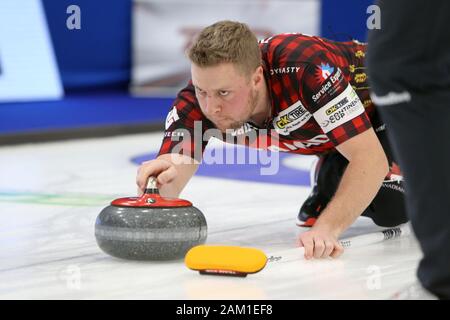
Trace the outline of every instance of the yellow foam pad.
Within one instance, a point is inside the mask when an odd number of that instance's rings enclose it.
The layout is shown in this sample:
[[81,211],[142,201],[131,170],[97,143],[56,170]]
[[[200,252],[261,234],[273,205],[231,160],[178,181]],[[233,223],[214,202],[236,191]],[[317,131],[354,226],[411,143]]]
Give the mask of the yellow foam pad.
[[246,274],[258,272],[264,268],[267,262],[267,258],[263,251],[253,248],[249,248],[234,246],[204,245],[199,245],[189,250],[185,257],[185,263],[188,268],[198,271],[202,274],[209,274],[232,275],[245,276]]

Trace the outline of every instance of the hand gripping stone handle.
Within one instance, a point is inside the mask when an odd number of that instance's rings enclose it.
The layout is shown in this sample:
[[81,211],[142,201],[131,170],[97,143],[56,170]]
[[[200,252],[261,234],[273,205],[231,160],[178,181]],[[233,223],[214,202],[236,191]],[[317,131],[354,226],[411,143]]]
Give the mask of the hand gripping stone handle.
[[159,194],[159,191],[157,187],[157,181],[156,177],[150,176],[148,179],[146,188],[144,194]]

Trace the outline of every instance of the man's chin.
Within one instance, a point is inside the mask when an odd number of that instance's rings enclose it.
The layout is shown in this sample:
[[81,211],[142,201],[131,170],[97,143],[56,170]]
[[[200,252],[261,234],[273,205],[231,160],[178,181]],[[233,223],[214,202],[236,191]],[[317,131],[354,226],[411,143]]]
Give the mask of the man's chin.
[[244,123],[239,123],[235,122],[235,123],[228,124],[225,126],[217,125],[216,123],[216,126],[221,132],[226,133],[228,131],[233,131],[238,129],[242,127]]

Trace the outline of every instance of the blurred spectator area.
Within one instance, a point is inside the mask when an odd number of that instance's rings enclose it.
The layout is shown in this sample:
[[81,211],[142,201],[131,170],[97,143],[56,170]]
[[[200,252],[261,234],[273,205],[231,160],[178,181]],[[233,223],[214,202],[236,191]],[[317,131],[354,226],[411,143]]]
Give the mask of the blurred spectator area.
[[[0,144],[6,144],[130,133],[163,129],[163,121],[174,97],[133,97],[129,94],[132,54],[131,42],[132,36],[132,0],[42,0],[65,95],[62,100],[48,101],[0,103]],[[338,1],[321,0],[320,35],[338,40],[346,40],[354,38],[364,41],[366,36],[366,8],[372,2],[367,0],[342,0]],[[78,5],[81,9],[82,30],[70,30],[66,27],[67,7],[71,5]],[[298,18],[302,18],[300,9]],[[148,32],[159,32],[152,30]]]

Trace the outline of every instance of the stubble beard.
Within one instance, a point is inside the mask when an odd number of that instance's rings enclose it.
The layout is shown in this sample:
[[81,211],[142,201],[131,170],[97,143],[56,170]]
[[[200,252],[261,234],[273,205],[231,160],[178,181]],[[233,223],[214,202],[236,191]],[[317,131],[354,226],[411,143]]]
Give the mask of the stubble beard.
[[259,98],[259,92],[255,89],[251,91],[249,99],[247,106],[248,113],[249,114],[245,115],[244,120],[229,122],[231,123],[227,125],[227,128],[221,128],[216,125],[219,129],[220,130],[225,133],[227,129],[228,130],[236,130],[240,128],[249,120],[257,106]]

